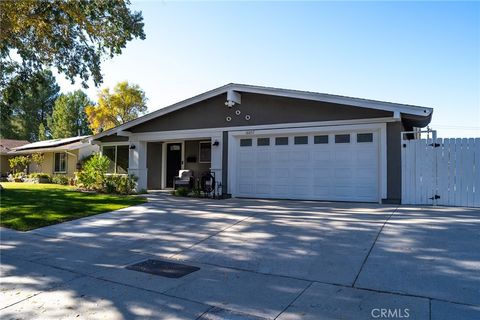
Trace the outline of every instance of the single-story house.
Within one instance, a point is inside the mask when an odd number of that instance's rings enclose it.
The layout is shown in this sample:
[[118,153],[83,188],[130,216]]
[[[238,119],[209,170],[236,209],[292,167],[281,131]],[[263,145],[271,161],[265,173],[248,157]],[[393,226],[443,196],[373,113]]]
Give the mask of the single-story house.
[[12,155],[7,154],[12,151],[14,148],[22,146],[30,143],[30,142],[26,140],[4,139],[0,139],[0,176],[6,176],[10,171],[9,161],[8,160],[14,156]]
[[103,152],[116,162],[116,168],[128,168],[128,172],[138,176],[138,188],[159,189],[171,188],[175,177],[180,169],[191,169],[197,177],[210,169],[216,177],[218,192],[236,197],[303,199],[345,201],[384,202],[399,202],[401,195],[401,132],[427,126],[431,120],[433,109],[424,107],[320,93],[238,84],[231,83],[161,109],[91,137],[90,142],[101,146]]
[[42,172],[50,175],[59,174],[64,174],[69,177],[73,177],[81,160],[89,156],[93,153],[99,151],[99,147],[88,143],[85,139],[89,138],[89,136],[77,136],[68,138],[47,140],[31,143],[15,148],[8,154],[12,156],[21,155],[30,155],[34,153],[39,153],[43,154],[44,158],[43,162],[39,165],[32,163],[29,166],[29,172]]

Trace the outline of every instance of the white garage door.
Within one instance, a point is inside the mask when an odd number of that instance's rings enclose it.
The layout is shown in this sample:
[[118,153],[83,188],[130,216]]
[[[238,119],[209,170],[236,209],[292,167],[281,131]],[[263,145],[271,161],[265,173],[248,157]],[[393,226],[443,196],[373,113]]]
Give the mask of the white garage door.
[[235,139],[236,159],[235,165],[236,175],[234,196],[243,197],[352,201],[375,202],[379,200],[379,145],[377,132],[347,132],[298,134],[259,136],[246,136]]

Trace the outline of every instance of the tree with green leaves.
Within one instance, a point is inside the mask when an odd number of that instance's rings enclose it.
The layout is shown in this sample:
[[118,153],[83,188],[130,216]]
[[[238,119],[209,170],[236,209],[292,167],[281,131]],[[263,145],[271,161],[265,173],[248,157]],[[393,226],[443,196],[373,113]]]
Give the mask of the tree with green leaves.
[[104,89],[99,93],[98,104],[89,106],[85,109],[88,119],[90,128],[94,133],[98,133],[135,119],[147,111],[145,92],[137,85],[129,85],[127,81],[117,83],[112,93],[108,88]]
[[79,134],[82,135],[87,135],[92,133],[88,125],[88,120],[85,112],[85,108],[92,103],[86,94],[80,90],[69,93],[60,95],[55,103],[51,117],[48,120],[48,125],[52,138],[65,138],[75,136]]
[[30,159],[31,163],[35,164],[36,168],[38,172],[41,172],[42,166],[42,164],[44,160],[44,154],[42,153],[33,153],[30,157]]
[[51,138],[50,137],[44,124],[42,123],[40,123],[38,133],[38,140],[41,141],[47,140]]
[[27,168],[31,161],[30,157],[26,156],[18,156],[8,159],[10,168],[14,171],[12,172],[17,174],[18,170],[26,172],[27,170]]
[[74,83],[76,77],[80,78],[84,87],[87,87],[87,82],[91,77],[96,87],[102,82],[101,61],[108,57],[111,58],[122,53],[128,42],[135,38],[145,39],[143,18],[142,13],[129,10],[130,1],[120,0],[97,0],[93,1],[77,0],[24,0],[20,1],[0,1],[0,65],[0,89],[6,88],[15,77],[20,77],[21,81],[26,81],[39,71],[51,68],[55,68]]
[[36,141],[41,137],[39,133],[42,123],[46,133],[48,132],[47,117],[51,114],[60,89],[55,79],[50,71],[41,71],[32,76],[28,81],[24,81],[18,76],[13,79],[8,87],[1,91],[0,97],[1,117],[0,136],[6,138]]

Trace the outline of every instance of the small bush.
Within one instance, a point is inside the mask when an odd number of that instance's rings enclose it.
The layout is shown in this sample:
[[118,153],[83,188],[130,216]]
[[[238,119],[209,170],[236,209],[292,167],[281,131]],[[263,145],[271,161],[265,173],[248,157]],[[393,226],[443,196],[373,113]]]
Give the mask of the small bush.
[[134,192],[136,185],[137,178],[132,175],[106,175],[104,184],[105,188],[104,191],[108,193],[130,194]]
[[198,197],[197,198],[201,197],[201,189],[197,188],[195,188],[194,187],[193,192],[194,197]]
[[86,189],[91,190],[95,190],[99,191],[104,189],[105,185],[105,176],[110,164],[110,160],[106,157],[99,154],[95,154],[85,161],[82,166],[82,170],[77,174],[77,180],[80,186]]
[[173,194],[176,196],[179,196],[184,197],[188,196],[189,192],[189,190],[187,188],[181,187],[177,189],[176,189]]
[[50,183],[52,179],[51,176],[45,173],[32,173],[28,175],[28,179],[24,181],[27,181],[35,183]]
[[52,178],[52,182],[55,184],[65,185],[69,185],[70,180],[66,175],[58,174],[54,174]]
[[29,178],[38,178],[51,179],[51,176],[49,174],[45,173],[31,173],[29,176]]
[[18,179],[22,179],[26,178],[26,174],[23,172],[18,172],[14,174],[13,177],[13,178]]

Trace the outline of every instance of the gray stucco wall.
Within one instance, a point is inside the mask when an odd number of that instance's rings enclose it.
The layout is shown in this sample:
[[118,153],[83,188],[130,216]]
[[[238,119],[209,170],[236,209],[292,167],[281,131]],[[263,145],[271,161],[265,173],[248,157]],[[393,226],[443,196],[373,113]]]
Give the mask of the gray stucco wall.
[[148,168],[147,177],[148,175],[147,182],[147,189],[157,190],[161,189],[161,182],[162,176],[161,178],[162,166],[162,143],[149,142],[147,145],[147,170]]
[[[320,121],[343,120],[388,117],[392,116],[392,112],[372,109],[363,108],[306,100],[246,93],[242,93],[242,104],[231,108],[225,106],[226,95],[224,94],[211,98],[155,119],[143,123],[129,129],[133,133],[145,132],[178,130],[238,126],[247,126],[271,124]],[[252,118],[248,121],[244,119],[247,113]],[[229,122],[225,121],[227,116],[233,119]],[[235,114],[236,109],[241,111],[240,115]]]
[[401,197],[401,147],[400,134],[403,130],[403,126],[401,122],[391,122],[387,124],[387,202],[392,203],[400,203]]
[[[210,170],[211,163],[199,163],[199,142],[207,140],[186,140],[185,143],[185,169],[193,171],[196,178],[200,178],[203,173]],[[196,158],[195,162],[188,162],[186,158],[192,157]]]

